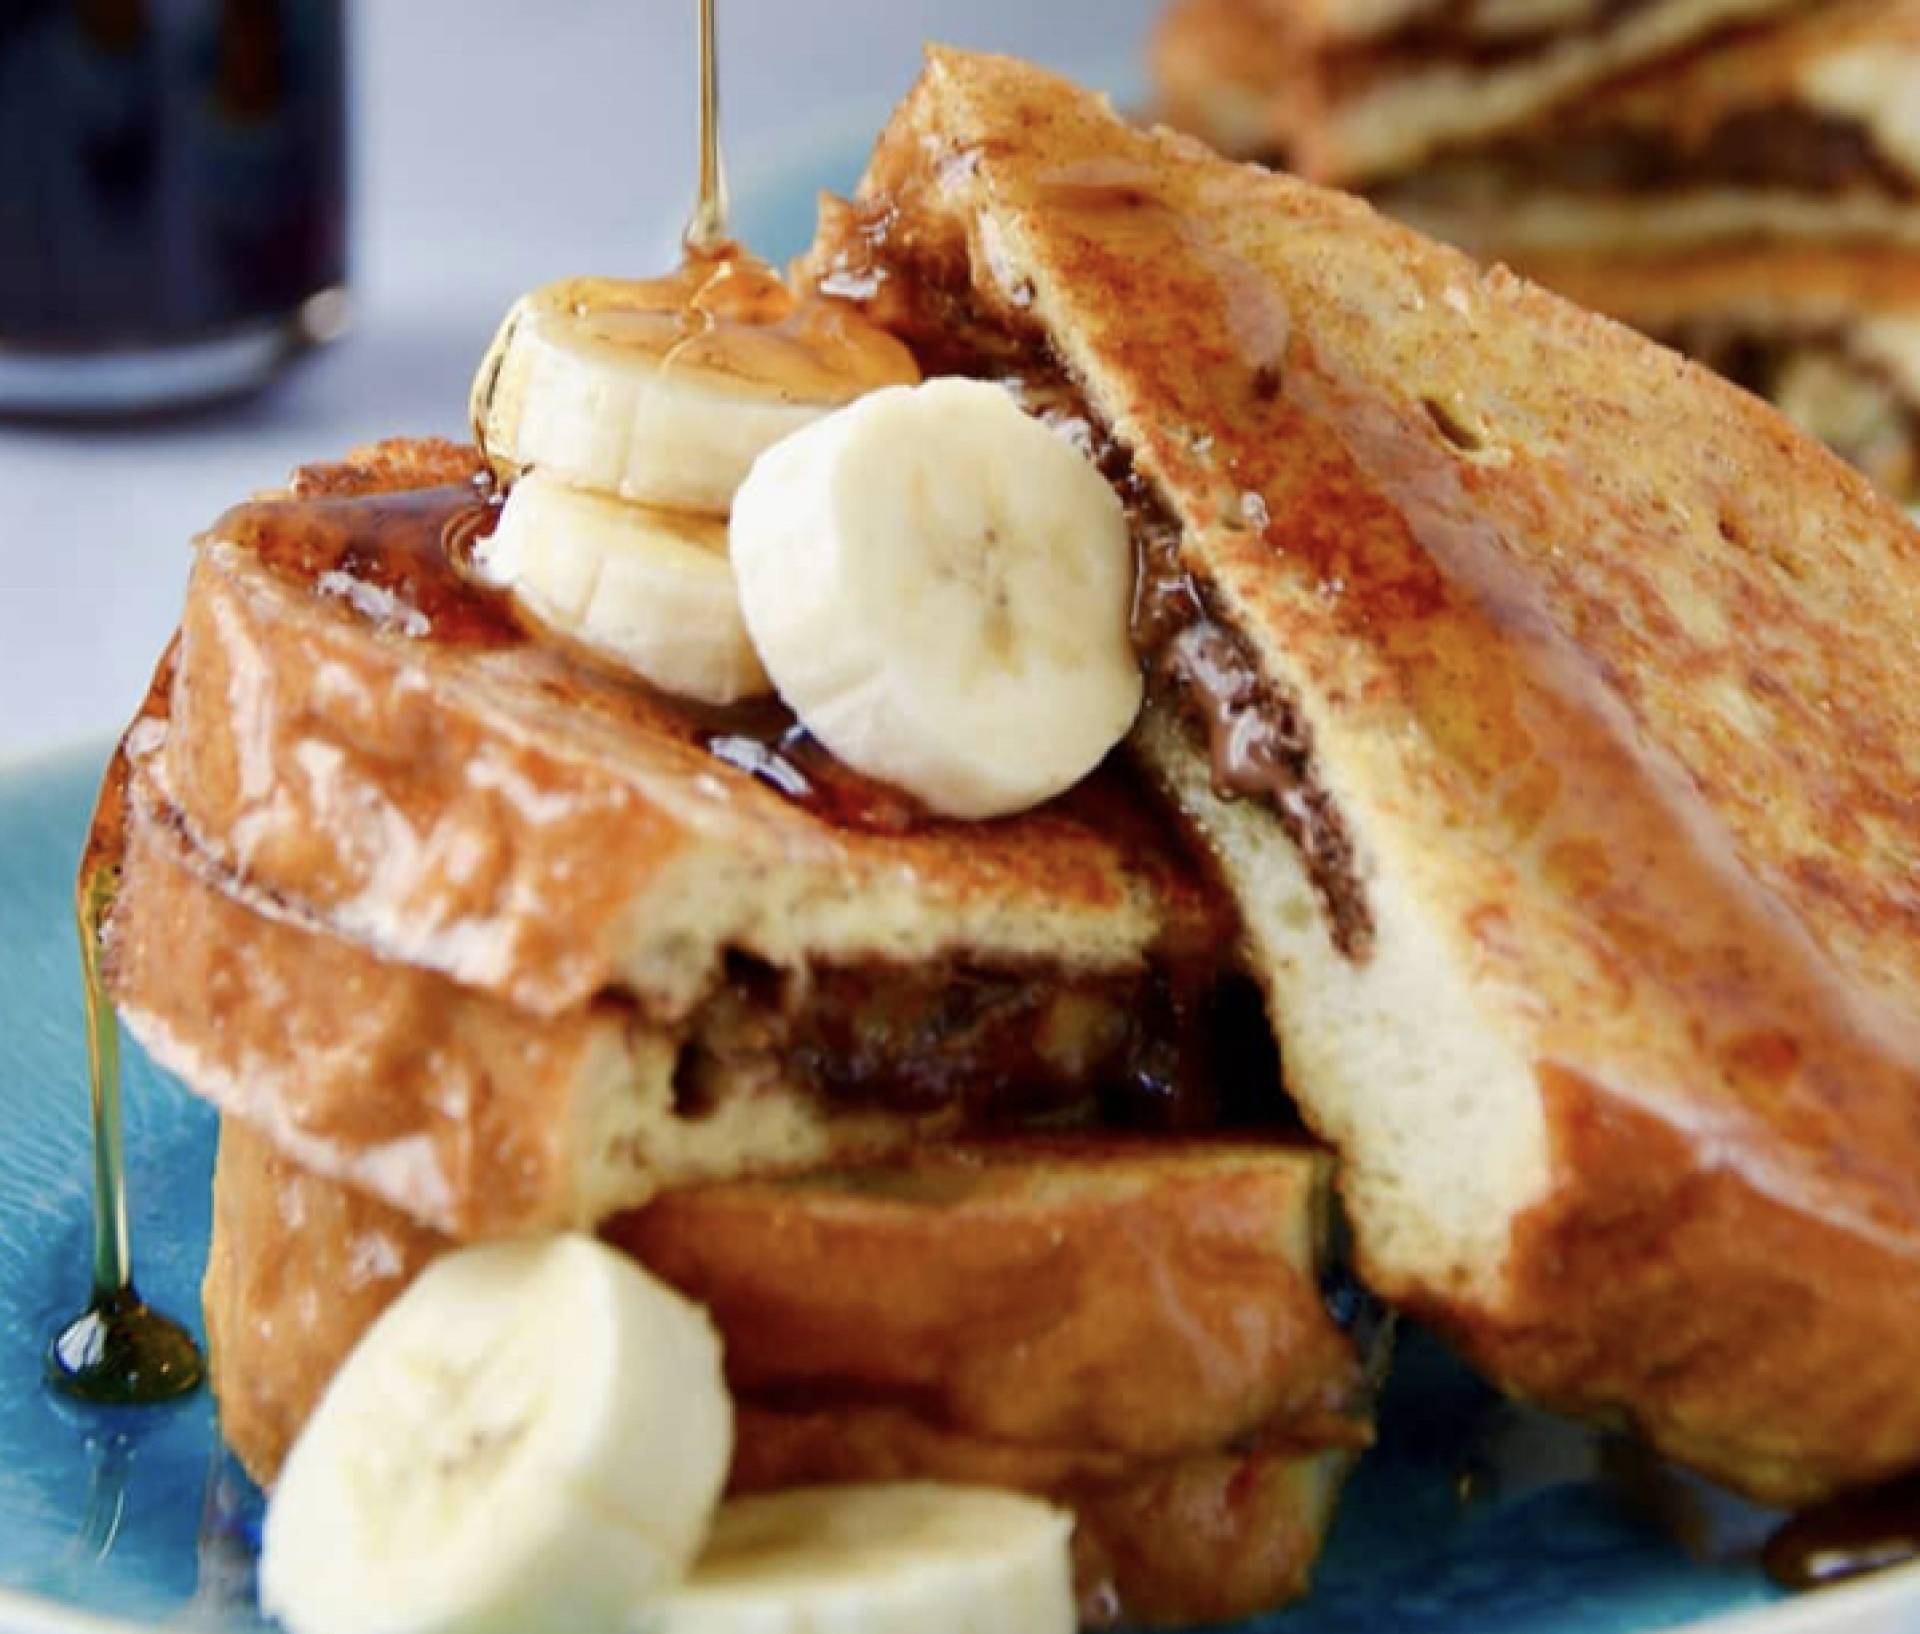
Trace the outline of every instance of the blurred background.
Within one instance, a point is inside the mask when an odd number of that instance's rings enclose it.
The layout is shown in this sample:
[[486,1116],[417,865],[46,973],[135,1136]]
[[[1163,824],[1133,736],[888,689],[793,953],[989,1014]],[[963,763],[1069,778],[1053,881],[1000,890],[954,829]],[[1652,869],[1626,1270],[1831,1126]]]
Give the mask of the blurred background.
[[[0,763],[111,730],[128,712],[178,610],[189,537],[247,494],[379,436],[462,433],[468,380],[504,310],[526,288],[579,272],[645,277],[672,263],[694,186],[696,0],[0,0]],[[1770,401],[1902,503],[1920,507],[1920,0],[1743,0],[1737,17],[1683,0],[1380,0],[1364,8],[1285,0],[720,0],[725,140],[741,229],[756,249],[784,259],[808,240],[817,185],[847,185],[931,36],[1049,62],[1200,135],[1222,151],[1363,194],[1385,212],[1646,332]],[[210,408],[82,425],[17,412],[53,395],[151,393],[156,366],[172,372],[260,374],[296,340],[337,331],[263,392]]]
[[[352,327],[343,338],[302,360],[263,393],[215,408],[98,426],[0,418],[0,765],[116,728],[130,711],[177,615],[191,535],[249,491],[278,482],[295,463],[335,457],[354,442],[397,433],[461,433],[468,379],[502,311],[523,288],[580,271],[644,274],[669,259],[693,186],[695,0],[344,0],[349,78]],[[726,154],[739,192],[779,167],[868,138],[914,73],[919,45],[929,36],[1013,51],[1113,84],[1129,77],[1157,6],[1145,0],[720,0]],[[53,3],[0,0],[0,33]],[[0,279],[21,248],[0,231]],[[0,138],[30,143],[14,97],[15,123]],[[160,18],[182,0],[148,0]]]

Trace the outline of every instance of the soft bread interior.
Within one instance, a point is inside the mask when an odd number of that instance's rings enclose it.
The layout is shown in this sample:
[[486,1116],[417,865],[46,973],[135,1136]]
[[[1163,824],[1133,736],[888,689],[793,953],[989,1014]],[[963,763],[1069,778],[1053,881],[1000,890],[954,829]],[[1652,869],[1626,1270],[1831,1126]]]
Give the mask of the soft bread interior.
[[1210,757],[1175,711],[1163,703],[1150,706],[1132,742],[1135,751],[1177,802],[1199,842],[1209,848],[1237,895],[1292,1084],[1314,1128],[1343,1155],[1340,1185],[1351,1209],[1369,1221],[1362,1261],[1369,1280],[1388,1294],[1410,1285],[1437,1285],[1482,1298],[1496,1293],[1512,1220],[1544,1195],[1549,1179],[1546,1133],[1531,1065],[1482,1015],[1453,955],[1392,869],[1375,866],[1365,880],[1377,934],[1371,957],[1359,963],[1341,953],[1298,849],[1267,811],[1251,800],[1222,800],[1213,790]]

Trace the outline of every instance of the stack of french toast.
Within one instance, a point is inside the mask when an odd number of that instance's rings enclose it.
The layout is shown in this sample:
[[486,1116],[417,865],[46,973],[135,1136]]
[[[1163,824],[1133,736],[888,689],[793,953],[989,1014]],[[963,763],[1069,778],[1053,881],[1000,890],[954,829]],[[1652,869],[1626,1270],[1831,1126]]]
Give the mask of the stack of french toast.
[[1645,0],[1635,4],[1394,3],[1328,7],[1311,0],[1180,0],[1165,16],[1155,62],[1171,116],[1231,151],[1289,164],[1317,180],[1366,192],[1390,213],[1679,347],[1769,399],[1910,504],[1920,500],[1920,7],[1907,0]]
[[[891,337],[917,374],[993,382],[1107,482],[1136,564],[1129,637],[1145,700],[1114,754],[1027,810],[965,818],[848,764],[780,702],[688,697],[619,669],[550,603],[533,616],[484,566],[500,506],[554,462],[514,461],[483,370],[481,448],[381,443],[234,510],[201,539],[181,626],[114,771],[127,797],[108,979],[132,1033],[223,1116],[205,1304],[222,1428],[268,1484],[345,1357],[410,1282],[461,1244],[589,1230],[710,1313],[735,1404],[734,1491],[911,1477],[1027,1490],[1069,1510],[1082,1618],[1183,1624],[1236,1617],[1304,1592],[1344,1475],[1364,1450],[1389,1327],[1349,1283],[1435,1327],[1503,1388],[1638,1433],[1661,1452],[1768,1501],[1803,1504],[1920,1464],[1920,898],[1920,535],[1867,483],[1756,400],[1643,339],[1378,217],[1363,204],[1124,123],[1102,100],[1019,62],[936,49],[850,202],[828,201],[793,297]],[[1045,732],[1045,695],[1001,726],[1006,757]]]

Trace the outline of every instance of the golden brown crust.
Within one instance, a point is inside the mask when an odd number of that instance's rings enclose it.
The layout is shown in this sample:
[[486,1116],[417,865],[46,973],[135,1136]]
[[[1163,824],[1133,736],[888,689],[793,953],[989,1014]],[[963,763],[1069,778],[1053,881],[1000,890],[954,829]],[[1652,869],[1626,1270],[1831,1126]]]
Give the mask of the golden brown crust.
[[1579,1183],[1514,1226],[1510,1302],[1492,1321],[1469,1308],[1414,1300],[1412,1309],[1455,1335],[1482,1367],[1560,1409],[1626,1424],[1683,1463],[1730,1476],[1751,1492],[1787,1506],[1812,1501],[1839,1485],[1869,1485],[1911,1469],[1920,1440],[1920,1393],[1914,1383],[1916,1281],[1910,1256],[1788,1200],[1767,1196],[1736,1165],[1704,1166],[1694,1138],[1565,1072],[1548,1072],[1545,1082],[1562,1168]]
[[743,1395],[898,1402],[926,1420],[1002,1441],[1111,1447],[1154,1458],[1227,1442],[1259,1425],[1293,1425],[1308,1443],[1365,1437],[1361,1375],[1348,1338],[1331,1322],[1319,1292],[1316,1242],[1328,1171],[1316,1153],[1247,1146],[1110,1141],[1016,1143],[916,1152],[896,1170],[681,1189],[608,1226],[608,1237],[710,1308],[728,1338],[728,1375]]
[[1739,376],[1741,384],[1767,397],[1906,505],[1920,504],[1920,250],[1789,242],[1762,247],[1748,244],[1677,252],[1546,254],[1514,257],[1516,268],[1568,297]]
[[[1183,560],[1308,724],[1316,768],[1351,830],[1380,933],[1371,962],[1341,962],[1305,910],[1279,904],[1278,830],[1214,799],[1180,734],[1147,735],[1149,757],[1215,846],[1265,960],[1293,1086],[1311,1121],[1340,1148],[1365,1269],[1381,1292],[1445,1317],[1506,1384],[1543,1398],[1632,1416],[1663,1445],[1758,1493],[1799,1499],[1920,1460],[1920,1416],[1884,1433],[1848,1390],[1787,1400],[1809,1329],[1823,1358],[1870,1345],[1920,1377],[1920,901],[1920,684],[1920,536],[1884,498],[1757,401],[1626,331],[1390,225],[1360,205],[1121,124],[1102,103],[1005,60],[938,51],[869,167],[865,243],[828,234],[815,265],[863,254],[892,298],[926,284],[1041,334],[1183,523]],[[1678,1141],[1685,1182],[1633,1202],[1637,1234],[1659,1257],[1619,1301],[1550,1274],[1622,1208],[1618,1168],[1582,1159],[1573,1107],[1585,1118],[1652,1119]],[[1793,1246],[1801,1280],[1764,1295],[1742,1242]],[[1663,1349],[1673,1301],[1688,1302],[1695,1341],[1680,1356]],[[1716,1387],[1721,1352],[1750,1344],[1749,1366]],[[1590,1086],[1577,1103],[1555,1090],[1570,1074]],[[1568,1333],[1549,1361],[1530,1335]]]
[[653,1026],[620,1001],[599,1000],[544,1018],[239,902],[234,881],[182,840],[145,779],[134,773],[105,975],[123,1021],[156,1058],[224,1112],[250,1124],[307,1167],[354,1185],[460,1240],[590,1225],[675,1183],[868,1158],[951,1129],[958,1107],[909,1114],[834,1102],[767,1053],[709,1064],[706,1102],[688,1109],[675,1091],[680,1063],[715,1043],[700,1017],[681,1027]]
[[1049,1498],[1075,1512],[1075,1575],[1083,1626],[1148,1626],[1224,1622],[1266,1611],[1306,1592],[1352,1453],[1340,1450],[1309,1452],[1264,1445],[1143,1462],[1095,1450],[1022,1446],[940,1431],[895,1407],[843,1406],[810,1410],[773,1408],[748,1399],[737,1403],[734,1491],[761,1491],[796,1485],[917,1478],[1011,1487]]
[[447,1239],[346,1187],[309,1177],[247,1126],[223,1118],[214,1182],[214,1213],[203,1292],[210,1375],[224,1439],[255,1479],[268,1486],[325,1388],[360,1336],[431,1259],[448,1247]]
[[[998,1388],[1029,1395],[1031,1405],[982,1403],[982,1422],[943,1413],[946,1423],[894,1401],[884,1354],[829,1401],[804,1402],[804,1382],[777,1367],[756,1300],[763,1287],[715,1285],[719,1254],[687,1291],[718,1296],[712,1308],[733,1365],[746,1355],[752,1380],[778,1387],[770,1399],[744,1394],[737,1407],[734,1491],[851,1480],[933,1478],[1007,1486],[1048,1496],[1076,1511],[1076,1577],[1089,1621],[1206,1622],[1268,1608],[1302,1592],[1365,1426],[1354,1416],[1319,1423],[1289,1414],[1239,1425],[1234,1444],[1168,1439],[1167,1430],[1206,1435],[1227,1421],[1168,1402],[1167,1390],[1197,1391],[1245,1411],[1264,1393],[1231,1382],[1242,1373],[1216,1328],[1225,1291],[1208,1279],[1224,1270],[1228,1289],[1321,1308],[1311,1286],[1248,1287],[1246,1260],[1264,1256],[1284,1275],[1306,1224],[1301,1164],[1266,1168],[1229,1148],[1190,1148],[1164,1157],[1165,1183],[1145,1182],[1154,1202],[1029,1210],[1023,1229],[1016,1197],[1036,1177],[1061,1192],[1105,1189],[1116,1169],[1141,1182],[1147,1165],[1121,1150],[1029,1146],[1006,1173],[1004,1208],[937,1205],[950,1239],[1052,1235],[1042,1264],[1020,1246],[971,1250],[964,1271],[993,1283],[1017,1279],[1029,1304],[1069,1306],[1070,1343],[1043,1338],[1030,1358],[1001,1361]],[[223,1436],[255,1477],[267,1484],[330,1378],[364,1329],[449,1242],[355,1192],[301,1171],[244,1125],[223,1121],[204,1308]],[[811,1239],[823,1255],[847,1247],[846,1206],[975,1185],[978,1160],[961,1156],[942,1179],[874,1176],[822,1194],[818,1233],[802,1207],[780,1204],[765,1230],[748,1229],[746,1215],[773,1204],[765,1187],[719,1188],[692,1199],[660,1236],[706,1226],[745,1248],[785,1231]],[[949,1358],[1008,1339],[974,1325],[978,1302],[956,1304],[936,1334],[932,1300],[964,1280],[958,1263],[920,1260],[928,1245],[911,1227],[863,1258]],[[1225,1166],[1208,1218],[1190,1223],[1195,1252],[1103,1244],[1100,1233],[1146,1231],[1170,1242],[1209,1172]],[[1319,1364],[1329,1373],[1314,1396],[1332,1400],[1354,1384],[1351,1348],[1304,1335],[1302,1357],[1276,1359],[1283,1373]],[[1112,1401],[1134,1390],[1116,1375],[1124,1365],[1159,1389],[1128,1403],[1136,1422],[1083,1418],[1069,1406],[1083,1378],[1090,1398]],[[1156,1292],[1126,1287],[1115,1275],[1046,1280],[1071,1262],[1087,1267],[1106,1254],[1122,1269],[1157,1273]],[[822,1331],[860,1318],[847,1301],[826,1297],[816,1315]],[[1217,1330],[1203,1337],[1181,1331],[1172,1304],[1134,1313],[1164,1297]],[[859,1355],[861,1330],[815,1336],[842,1359]],[[877,1350],[899,1340],[906,1319],[882,1309]],[[615,1229],[613,1241],[650,1254],[653,1232]],[[1005,1429],[1091,1433],[1085,1441],[999,1435]],[[680,1281],[672,1255],[648,1263],[668,1280]],[[1143,1457],[1140,1443],[1166,1444],[1165,1456]],[[1209,1362],[1229,1375],[1225,1385],[1204,1377]],[[802,1251],[812,1273],[828,1267]]]
[[[1350,1342],[1327,1315],[1316,1280],[1325,1160],[1307,1150],[1224,1144],[1093,1141],[946,1148],[905,1167],[854,1171],[779,1184],[743,1182],[688,1189],[608,1224],[604,1236],[709,1308],[725,1339],[733,1388],[771,1403],[809,1401],[904,1405],[931,1427],[1000,1442],[1099,1448],[1128,1458],[1174,1456],[1260,1431],[1270,1444],[1362,1446],[1369,1436],[1365,1381]],[[215,1256],[208,1286],[210,1321],[227,1339],[215,1371],[232,1442],[255,1473],[271,1473],[293,1426],[360,1330],[448,1240],[356,1191],[304,1171],[248,1126],[226,1119],[215,1191]]]
[[135,778],[122,875],[107,947],[107,981],[129,1030],[200,1093],[334,1172],[352,1177],[462,1238],[567,1224],[578,1215],[574,1101],[601,1060],[628,1055],[630,1019],[615,1008],[588,1007],[541,1021],[419,969],[380,963],[354,945],[252,912],[204,877]]

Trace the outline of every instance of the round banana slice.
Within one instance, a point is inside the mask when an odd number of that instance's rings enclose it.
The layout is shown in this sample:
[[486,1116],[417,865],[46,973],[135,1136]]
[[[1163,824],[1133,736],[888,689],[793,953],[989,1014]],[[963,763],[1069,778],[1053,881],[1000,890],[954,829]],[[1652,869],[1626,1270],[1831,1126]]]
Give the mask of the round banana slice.
[[911,791],[937,812],[971,819],[1032,807],[1083,778],[1127,731],[1141,704],[1142,682],[1128,630],[1135,560],[1123,507],[1085,455],[1022,411],[1002,388],[974,380],[938,379],[917,387],[881,390],[796,434],[763,455],[736,497],[731,529],[732,562],[747,626],[778,691],[807,727],[847,765]]
[[772,690],[741,616],[724,524],[709,518],[652,509],[581,491],[543,470],[527,473],[511,488],[494,531],[474,552],[474,571],[483,581],[509,590],[543,624],[608,661],[669,692],[723,705]]
[[583,278],[550,285],[524,296],[509,313],[476,377],[471,407],[476,439],[507,477],[536,466],[574,485],[650,505],[723,516],[757,454],[807,423],[874,388],[917,381],[919,372],[905,346],[842,302],[795,295],[772,269],[735,251],[714,259],[696,258],[672,278],[648,281]]
[[626,1259],[587,1236],[568,1236],[471,1248],[435,1262],[367,1333],[331,1385],[285,1464],[266,1519],[260,1568],[261,1605],[296,1634],[515,1634],[535,1627],[610,1632],[626,1627],[636,1604],[678,1582],[702,1543],[731,1458],[732,1422],[716,1337],[704,1314]]
[[650,1634],[1055,1634],[1072,1634],[1076,1620],[1069,1546],[1072,1519],[1044,1503],[1008,1492],[923,1483],[803,1489],[730,1501],[720,1509],[709,1544],[688,1581],[639,1623]]

